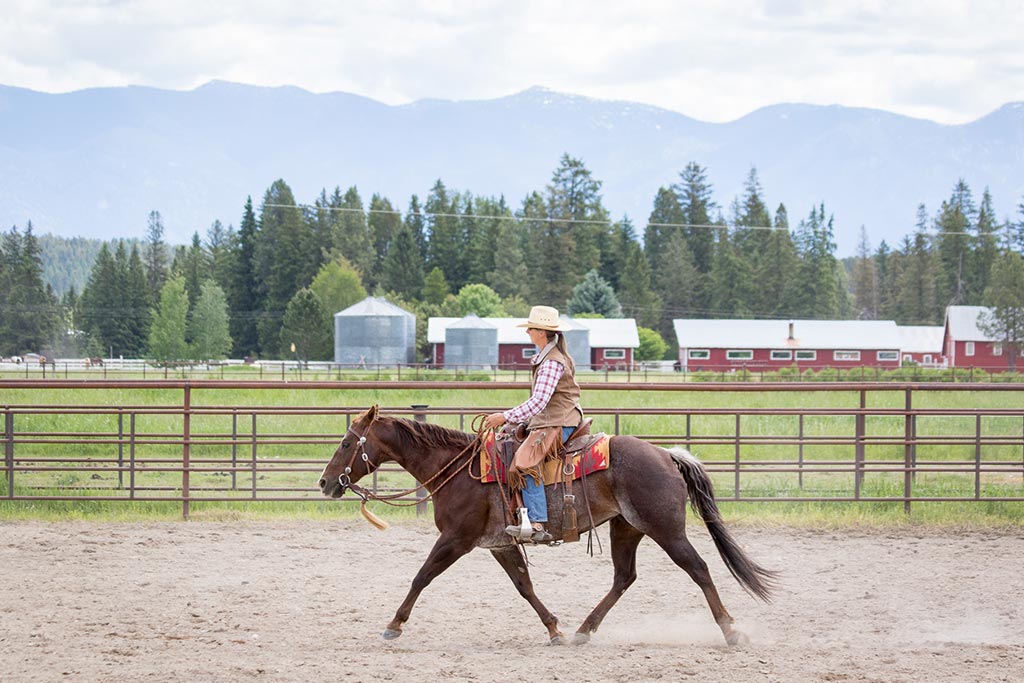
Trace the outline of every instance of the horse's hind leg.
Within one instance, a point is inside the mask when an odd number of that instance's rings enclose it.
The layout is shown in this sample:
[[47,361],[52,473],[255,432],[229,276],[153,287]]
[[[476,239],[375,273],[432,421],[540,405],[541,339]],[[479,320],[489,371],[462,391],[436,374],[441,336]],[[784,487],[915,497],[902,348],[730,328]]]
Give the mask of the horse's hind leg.
[[574,636],[574,644],[588,643],[591,633],[595,632],[608,612],[636,579],[636,556],[637,548],[644,535],[620,516],[610,520],[610,536],[614,575],[612,588],[582,623]]
[[511,579],[521,596],[525,598],[535,610],[548,631],[550,644],[564,644],[564,636],[558,629],[558,620],[536,596],[525,560],[518,547],[514,546],[507,546],[491,549],[492,554]]
[[729,645],[736,645],[748,642],[746,635],[733,628],[734,620],[723,605],[706,564],[686,537],[684,532],[668,538],[659,538],[652,532],[651,536],[666,552],[677,565],[686,571],[703,592],[715,620]]

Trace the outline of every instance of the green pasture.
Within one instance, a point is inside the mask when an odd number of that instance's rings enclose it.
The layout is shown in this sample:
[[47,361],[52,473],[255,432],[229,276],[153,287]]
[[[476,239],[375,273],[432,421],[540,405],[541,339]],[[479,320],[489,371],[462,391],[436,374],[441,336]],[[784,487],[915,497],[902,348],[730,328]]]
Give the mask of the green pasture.
[[[413,404],[467,409],[463,415],[429,415],[429,421],[469,432],[474,414],[505,408],[526,398],[527,389],[397,389],[291,388],[285,383],[271,389],[191,389],[192,408],[229,408],[228,414],[193,414],[190,487],[194,495],[230,499],[222,502],[192,502],[192,519],[357,516],[357,505],[321,499],[314,482],[345,431],[349,417],[373,403],[411,415]],[[1,500],[9,495],[7,477],[0,481],[0,519],[90,517],[113,519],[180,518],[182,504],[145,499],[180,495],[180,474],[182,416],[152,412],[162,407],[181,407],[182,389],[83,389],[1,389],[0,405],[13,407],[17,462],[40,460],[60,470],[17,471],[13,493],[35,497],[74,495],[89,498],[116,497],[120,500],[43,501]],[[708,466],[725,514],[746,523],[786,523],[845,526],[932,523],[993,526],[1018,525],[1024,518],[1024,502],[914,502],[908,516],[902,502],[729,502],[736,492],[735,474],[718,470],[734,463],[736,418],[732,415],[692,415],[689,422],[689,448]],[[852,498],[857,487],[853,471],[855,417],[796,415],[744,415],[739,422],[743,436],[813,437],[823,441],[845,439],[845,444],[742,444],[740,494],[748,498]],[[1024,417],[984,416],[978,425],[974,416],[919,416],[916,425],[918,438],[963,438],[959,444],[917,445],[917,462],[961,469],[956,472],[918,472],[913,481],[913,495],[944,498],[974,496],[977,483],[981,498],[1024,497]],[[583,401],[588,410],[613,409],[857,408],[861,397],[856,391],[615,391],[586,386]],[[862,498],[902,497],[905,473],[883,470],[903,466],[903,444],[868,444],[865,449],[866,472],[859,487]],[[914,392],[915,409],[1024,409],[1024,391],[985,391],[966,386],[962,391]],[[686,445],[686,424],[683,416],[619,415],[618,432],[656,439],[673,436],[668,445]],[[905,423],[903,416],[867,416],[864,430],[868,438],[903,438]],[[252,462],[253,409],[322,408],[335,415],[256,414],[258,472],[246,471]],[[903,408],[905,393],[883,388],[867,392],[867,408]],[[404,471],[383,470],[377,474],[377,487],[406,491],[416,484]],[[981,454],[984,472],[976,483],[974,435],[979,428],[983,437],[1016,438],[1017,444],[985,444]],[[116,468],[128,465],[132,418],[137,471],[134,480]],[[378,503],[370,505],[377,515],[415,516],[414,508],[390,509]],[[615,416],[593,414],[595,430],[615,432]],[[57,443],[35,443],[32,434],[68,434]],[[75,414],[75,407],[120,408],[100,415]],[[303,497],[297,502],[252,501],[254,486],[259,498]],[[815,472],[824,465],[845,467],[841,473]],[[32,407],[53,407],[55,412],[36,413]],[[300,443],[274,443],[286,439]]]

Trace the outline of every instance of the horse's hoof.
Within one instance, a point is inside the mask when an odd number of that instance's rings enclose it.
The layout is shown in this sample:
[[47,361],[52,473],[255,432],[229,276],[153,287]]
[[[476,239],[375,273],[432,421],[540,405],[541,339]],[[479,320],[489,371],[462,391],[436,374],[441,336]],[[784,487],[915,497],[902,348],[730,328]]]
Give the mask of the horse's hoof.
[[397,638],[402,635],[402,631],[388,628],[384,630],[381,637],[385,640],[393,640]]
[[550,638],[549,645],[553,646],[557,646],[566,645],[567,643],[565,636],[560,633]]
[[572,643],[574,645],[584,645],[589,643],[591,637],[589,633],[585,632],[575,632]]
[[729,646],[735,647],[747,645],[750,643],[750,638],[744,633],[740,631],[734,631],[728,635],[726,639]]

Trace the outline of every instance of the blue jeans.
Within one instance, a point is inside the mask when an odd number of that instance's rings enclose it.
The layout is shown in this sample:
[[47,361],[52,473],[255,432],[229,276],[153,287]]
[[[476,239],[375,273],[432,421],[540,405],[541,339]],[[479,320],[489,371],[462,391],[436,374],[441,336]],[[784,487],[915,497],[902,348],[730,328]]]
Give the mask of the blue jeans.
[[[544,486],[535,482],[533,477],[527,476],[525,487],[521,493],[524,504],[528,511],[528,515],[531,522],[548,522],[547,504]],[[562,426],[562,442],[565,443],[576,427],[568,427]]]

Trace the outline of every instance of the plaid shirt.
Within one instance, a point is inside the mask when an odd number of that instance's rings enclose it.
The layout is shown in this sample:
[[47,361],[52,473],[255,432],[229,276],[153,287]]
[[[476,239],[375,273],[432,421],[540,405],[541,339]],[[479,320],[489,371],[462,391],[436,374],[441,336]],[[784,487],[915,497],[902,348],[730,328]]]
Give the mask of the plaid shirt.
[[553,394],[559,380],[565,372],[562,364],[553,360],[545,360],[539,366],[531,396],[523,403],[503,413],[507,422],[525,423],[532,417],[538,414],[545,408]]

